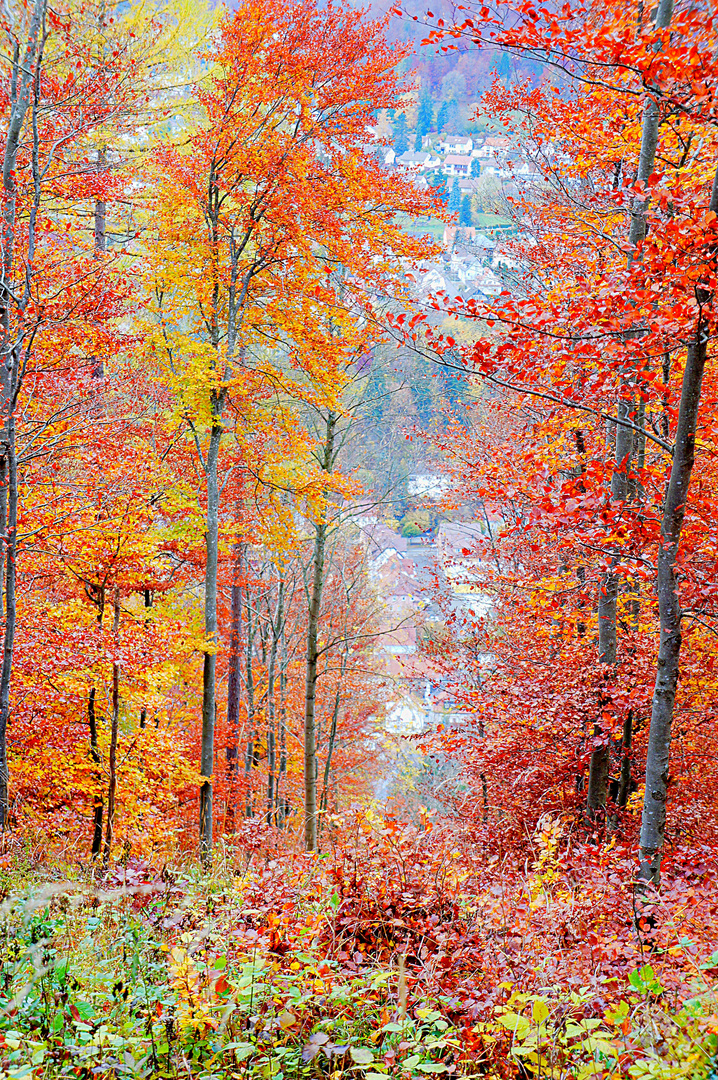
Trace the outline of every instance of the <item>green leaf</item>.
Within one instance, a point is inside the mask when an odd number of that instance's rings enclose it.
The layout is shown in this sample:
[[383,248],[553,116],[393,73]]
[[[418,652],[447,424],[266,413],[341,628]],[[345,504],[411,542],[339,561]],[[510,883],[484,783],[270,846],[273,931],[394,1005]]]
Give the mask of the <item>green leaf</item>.
[[353,1060],[357,1064],[369,1064],[374,1062],[374,1054],[372,1050],[366,1047],[350,1047],[350,1054]]
[[512,1012],[507,1012],[497,1018],[500,1024],[516,1034],[518,1038],[523,1038],[527,1033],[530,1027],[530,1024],[527,1018],[516,1013]]
[[428,1062],[421,1062],[415,1067],[420,1071],[427,1073],[443,1073],[447,1071],[447,1066],[442,1063]]
[[256,1053],[256,1048],[253,1043],[239,1042],[227,1044],[224,1048],[225,1051],[232,1051],[235,1055],[237,1061],[244,1061],[255,1053]]
[[416,1067],[421,1060],[421,1055],[415,1054],[405,1059],[401,1064],[403,1068],[408,1069],[412,1069]]

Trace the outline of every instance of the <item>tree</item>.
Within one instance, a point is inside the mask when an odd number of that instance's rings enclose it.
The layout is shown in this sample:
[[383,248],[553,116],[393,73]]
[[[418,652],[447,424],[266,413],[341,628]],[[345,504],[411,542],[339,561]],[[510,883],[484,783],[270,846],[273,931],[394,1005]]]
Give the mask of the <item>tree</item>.
[[463,196],[461,201],[459,223],[462,226],[471,227],[472,223],[471,203],[470,196],[467,194]]
[[459,132],[461,127],[458,101],[453,97],[448,101],[445,125],[446,130],[454,134]]
[[[327,270],[340,263],[359,280],[378,282],[387,273],[372,262],[371,251],[395,246],[402,234],[392,219],[393,207],[415,207],[422,199],[410,185],[389,176],[362,153],[367,123],[374,109],[392,107],[398,86],[381,26],[344,7],[323,11],[311,0],[297,4],[285,0],[265,12],[246,4],[221,20],[212,78],[195,88],[201,117],[189,131],[183,148],[163,147],[157,154],[154,171],[156,236],[151,280],[156,319],[155,348],[164,358],[203,475],[206,516],[205,624],[200,844],[205,865],[211,860],[217,653],[219,647],[218,596],[221,446],[232,416],[234,426],[263,390],[287,379],[265,362],[255,367],[248,363],[249,351],[266,338],[290,343],[300,359],[307,304],[332,304],[333,291],[323,289]],[[335,394],[331,367],[323,378],[313,357],[314,394]],[[383,211],[371,217],[368,210],[378,199]]]
[[394,147],[397,155],[400,155],[408,151],[408,137],[406,116],[403,112],[399,114],[394,123],[393,131]]
[[442,132],[446,126],[448,118],[448,104],[444,100],[441,104],[437,117],[437,132]]
[[[495,86],[490,97],[496,115],[512,127],[517,108],[526,111],[523,132],[535,146],[563,131],[567,174],[581,194],[581,222],[558,190],[552,199],[551,222],[536,202],[531,208],[532,230],[547,246],[550,282],[560,284],[561,300],[552,286],[529,285],[526,273],[540,273],[541,255],[523,249],[524,270],[514,298],[502,306],[501,326],[511,327],[511,342],[492,332],[473,352],[484,378],[533,400],[544,420],[534,419],[524,461],[545,472],[543,501],[521,480],[521,506],[515,508],[517,535],[536,529],[540,514],[551,535],[561,540],[553,575],[543,565],[543,587],[558,595],[552,604],[554,624],[562,628],[570,605],[575,612],[577,636],[584,637],[590,624],[599,630],[599,663],[590,671],[597,717],[579,744],[591,760],[588,800],[589,820],[602,823],[611,755],[620,736],[622,763],[628,753],[647,753],[641,876],[658,880],[667,789],[667,767],[680,645],[678,596],[672,571],[679,541],[696,544],[698,535],[684,523],[704,512],[686,502],[703,362],[696,327],[713,299],[713,202],[712,191],[717,153],[713,112],[702,103],[715,92],[706,65],[707,14],[659,5],[654,16],[614,6],[599,27],[587,19],[554,23],[548,10],[520,15],[510,31],[496,20],[488,34],[513,55],[539,59],[543,46],[557,47],[557,32],[581,84],[568,126],[558,117],[563,107],[542,92],[517,96]],[[646,677],[655,626],[648,630],[650,565],[664,593],[659,609],[660,646],[654,692],[648,693]],[[676,137],[668,118],[675,107],[692,139],[704,140],[694,168],[686,175],[672,152]],[[643,723],[640,750],[631,739],[633,717],[643,718],[651,698],[652,734],[646,747]],[[601,203],[612,225],[592,242],[587,224]],[[590,117],[610,116],[631,139],[619,138],[617,127],[599,139]],[[561,437],[541,405],[542,395],[560,409],[564,424]],[[594,391],[578,400],[574,390],[590,368],[594,370]],[[694,596],[695,580],[683,556],[682,597]],[[538,319],[521,344],[513,336],[532,310]],[[561,584],[570,572],[580,599],[577,610]],[[607,437],[614,448],[610,465],[598,457]],[[580,275],[565,259],[569,246],[584,268]],[[667,456],[675,486],[664,499]],[[534,361],[525,361],[529,337],[535,348]],[[624,43],[619,56],[610,44],[619,35]],[[677,232],[682,259],[672,261]],[[463,30],[469,38],[477,33],[473,20]],[[485,312],[487,328],[493,329],[495,312]],[[601,324],[601,345],[589,327]],[[549,336],[539,328],[544,318],[552,328]],[[620,220],[630,221],[628,233],[620,231]],[[684,358],[680,342],[692,342]],[[640,685],[630,677],[640,667]],[[659,315],[667,303],[673,315]],[[613,213],[621,205],[625,218]]]
[[417,125],[417,133],[422,136],[427,134],[431,131],[433,124],[433,105],[431,97],[427,91],[423,89],[419,102]]
[[444,204],[448,203],[449,193],[447,178],[443,173],[441,172],[430,175],[428,180],[430,188],[434,197],[441,199]]
[[448,202],[448,210],[453,213],[458,213],[461,207],[461,191],[458,177],[454,177],[453,183],[451,189]]
[[[0,676],[0,830],[7,826],[8,793],[7,732],[10,710],[17,619],[18,523],[25,486],[24,472],[28,451],[36,458],[50,444],[59,456],[69,420],[83,395],[89,356],[93,365],[109,346],[119,297],[126,291],[113,274],[117,258],[106,253],[103,207],[112,182],[102,148],[110,130],[119,128],[147,97],[145,56],[151,58],[162,20],[138,18],[130,9],[115,20],[83,6],[60,17],[44,0],[35,0],[30,6],[1,17],[12,55],[6,89],[8,105],[3,142],[3,268],[0,301],[2,451],[0,457],[0,575],[3,579],[3,658]],[[89,203],[93,208],[94,229],[79,227]],[[65,398],[46,395],[53,373]],[[69,229],[77,230],[76,243],[66,243]]]
[[475,178],[478,178],[481,174],[481,167],[480,162],[478,158],[472,157],[470,169],[470,175]]

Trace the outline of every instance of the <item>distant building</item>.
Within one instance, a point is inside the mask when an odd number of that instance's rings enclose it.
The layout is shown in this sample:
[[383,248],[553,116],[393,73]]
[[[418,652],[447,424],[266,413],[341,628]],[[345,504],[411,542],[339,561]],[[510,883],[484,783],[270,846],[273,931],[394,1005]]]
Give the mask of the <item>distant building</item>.
[[470,137],[455,137],[453,138],[445,139],[438,147],[445,153],[452,155],[471,155],[473,148],[473,139]]
[[499,137],[487,137],[483,145],[477,152],[475,156],[482,160],[491,159],[497,159],[505,157],[511,147],[511,139],[501,136]]
[[444,170],[447,175],[454,176],[468,176],[470,172],[471,162],[471,158],[467,155],[449,154],[444,161]]
[[408,172],[419,172],[428,171],[440,167],[440,159],[427,152],[414,152],[408,151],[396,157],[394,164],[401,169]]

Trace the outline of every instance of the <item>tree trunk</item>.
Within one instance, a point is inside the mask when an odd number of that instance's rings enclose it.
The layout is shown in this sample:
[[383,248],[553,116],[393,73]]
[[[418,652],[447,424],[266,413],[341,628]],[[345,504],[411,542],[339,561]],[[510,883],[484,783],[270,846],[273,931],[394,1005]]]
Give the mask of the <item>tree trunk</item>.
[[[324,581],[326,543],[328,530],[326,507],[323,506],[316,527],[312,563],[313,573],[309,607],[307,633],[304,732],[304,776],[305,798],[304,818],[305,830],[305,850],[317,851],[317,768],[316,745],[316,686],[318,671],[318,638],[321,603]],[[327,415],[325,441],[321,466],[325,474],[331,471],[334,459],[334,441],[338,417],[332,411]]]
[[316,746],[316,686],[318,671],[318,634],[322,592],[323,588],[327,529],[325,516],[316,524],[313,558],[313,574],[307,632],[304,730],[305,848],[309,852],[317,850],[317,769]]
[[[339,683],[336,690],[326,757],[323,778],[322,794],[320,800],[320,810],[326,814],[329,808],[329,800],[331,769],[331,764],[336,743],[339,709],[343,684],[349,657],[349,650],[348,643],[346,643],[340,667],[339,678]],[[322,825],[323,818],[319,825],[320,832]]]
[[7,730],[10,708],[10,688],[17,615],[16,602],[16,574],[18,487],[14,416],[10,415],[6,425],[6,455],[8,466],[8,512],[6,550],[5,607],[5,627],[2,666],[0,678],[0,832],[7,830],[9,823],[9,773],[7,751]]
[[[34,0],[25,50],[22,58],[19,43],[14,43],[11,61],[10,97],[6,113],[8,120],[2,164],[3,195],[2,228],[0,239],[1,260],[0,289],[0,421],[2,428],[0,452],[7,489],[3,488],[0,498],[7,506],[3,539],[4,562],[0,562],[0,577],[5,576],[5,621],[2,666],[0,677],[0,833],[9,825],[9,779],[7,737],[10,703],[10,687],[17,615],[15,589],[17,545],[17,467],[14,410],[20,375],[17,347],[12,334],[11,306],[18,303],[13,294],[16,229],[16,165],[26,115],[32,101],[38,107],[38,75],[42,60],[42,34],[46,11],[46,0]],[[35,218],[30,216],[28,241],[34,242]],[[33,151],[33,170],[36,186],[40,183],[36,156]],[[30,268],[22,267],[27,274]]]
[[268,771],[266,816],[267,824],[271,825],[274,821],[275,803],[275,792],[277,784],[276,769],[276,710],[275,705],[276,683],[276,663],[284,614],[283,610],[284,594],[284,582],[280,575],[277,592],[277,603],[274,616],[271,620],[271,642],[268,661],[267,674],[267,755]]
[[[320,812],[326,813],[328,809],[331,768],[332,759],[336,741],[340,695],[339,691],[336,692],[333,710],[323,776],[323,783],[319,806]],[[319,822],[319,830],[321,833],[322,821]]]
[[[148,612],[152,606],[152,592],[148,588],[144,590],[144,603],[145,611]],[[146,705],[142,707],[140,714],[140,729],[142,730],[146,727],[147,713]],[[145,628],[150,624],[147,615],[144,621]]]
[[631,755],[633,720],[633,711],[629,710],[624,720],[622,739],[622,752],[621,765],[616,803],[619,808],[625,808],[628,800],[631,782]]
[[201,744],[200,831],[200,857],[203,867],[210,868],[212,860],[213,828],[213,792],[214,742],[216,707],[216,655],[218,640],[217,606],[219,503],[218,468],[219,449],[222,429],[218,421],[220,411],[214,398],[212,404],[213,421],[206,463],[207,497],[205,597],[205,649],[203,671],[202,733]]
[[113,607],[114,611],[113,626],[113,644],[112,709],[111,732],[109,755],[109,777],[105,841],[103,855],[103,865],[106,871],[108,867],[114,831],[117,773],[117,753],[119,722],[119,676],[120,670],[119,647],[119,627],[120,613],[119,586],[114,589]]
[[279,768],[276,786],[276,802],[277,806],[276,815],[277,825],[280,829],[284,827],[288,810],[286,795],[287,754],[286,735],[286,703],[287,671],[288,661],[285,629],[282,625],[281,633],[280,696],[279,719]]
[[[704,309],[712,304],[713,294],[698,285],[695,295],[700,306],[693,339],[687,350],[671,470],[664,504],[657,564],[657,586],[659,606],[660,640],[648,743],[645,788],[640,839],[640,876],[643,882],[658,884],[664,839],[672,722],[679,669],[682,614],[675,575],[675,569],[695,455],[695,441],[703,375],[707,356],[708,338],[708,319]],[[718,214],[718,171],[716,171],[709,209]],[[714,273],[716,252],[712,251],[711,263]]]
[[[615,570],[619,554],[614,552],[610,567],[604,578],[600,588],[598,606],[599,655],[605,689],[600,703],[602,710],[612,708],[611,688],[617,661],[617,623],[618,577]],[[592,751],[590,762],[586,806],[587,818],[590,822],[599,820],[606,807],[610,760],[610,732],[600,719],[594,726],[594,739],[601,739],[601,744]],[[628,491],[628,474],[633,446],[633,431],[617,423],[615,438],[615,463],[612,477],[611,494],[614,507],[626,502]],[[628,419],[632,410],[632,403],[622,400],[618,406],[617,419]]]
[[234,578],[231,589],[231,617],[228,668],[227,709],[227,740],[226,753],[229,787],[229,793],[226,817],[227,832],[234,833],[236,825],[236,812],[238,773],[238,758],[240,735],[240,705],[241,691],[240,650],[242,619],[242,588],[239,582],[242,564],[243,548],[241,544],[236,544],[235,551]]
[[[599,596],[598,614],[599,630],[599,663],[604,666],[604,678],[607,682],[613,676],[610,668],[615,666],[617,658],[617,627],[616,623],[618,588],[618,578],[613,568],[618,560],[614,555],[611,567],[604,579]],[[599,720],[594,727],[594,738],[601,740],[601,745],[593,751],[590,762],[586,809],[588,820],[596,820],[604,810],[606,805],[610,753],[609,736]],[[659,132],[659,109],[654,99],[648,95],[644,105],[639,161],[636,182],[645,186],[654,169]],[[632,429],[616,424],[615,467],[612,479],[612,500],[626,501],[627,493],[627,475],[633,439]],[[629,239],[630,248],[628,260],[630,266],[636,251],[646,237],[648,200],[637,196],[632,202]],[[666,28],[670,23],[673,11],[673,0],[660,0],[656,13],[655,26],[659,29]],[[618,406],[618,419],[629,419],[633,404],[623,400]]]
[[246,666],[247,722],[247,743],[245,751],[245,817],[250,818],[253,812],[252,803],[252,769],[254,764],[255,748],[255,705],[253,660],[254,642],[256,631],[256,622],[253,617],[248,587],[246,593],[247,617],[247,646],[245,658]]

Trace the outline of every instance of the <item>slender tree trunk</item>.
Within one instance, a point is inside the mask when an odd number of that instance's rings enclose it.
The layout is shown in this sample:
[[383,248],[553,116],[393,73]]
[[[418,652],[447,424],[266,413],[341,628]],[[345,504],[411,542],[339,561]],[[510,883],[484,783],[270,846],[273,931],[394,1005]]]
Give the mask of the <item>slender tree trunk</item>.
[[[645,790],[640,838],[640,876],[643,882],[658,884],[660,877],[661,858],[664,840],[672,722],[679,671],[682,614],[675,574],[675,569],[695,455],[695,441],[703,375],[707,356],[709,325],[706,309],[713,303],[713,293],[698,286],[695,294],[700,306],[694,336],[687,350],[671,469],[663,510],[657,565],[657,586],[659,606],[660,640],[648,743]],[[716,171],[709,209],[718,214],[718,171]],[[715,274],[716,252],[712,251],[711,270]]]
[[[328,812],[331,770],[332,759],[336,743],[339,710],[344,679],[349,657],[349,648],[345,647],[340,667],[339,682],[335,695],[334,706],[332,712],[331,724],[324,770],[322,792],[320,800],[320,810],[324,813]],[[323,819],[319,822],[319,832],[321,830]]]
[[229,794],[226,817],[227,821],[227,831],[231,833],[235,832],[238,774],[238,759],[240,735],[240,706],[241,690],[240,649],[242,626],[242,589],[240,581],[243,553],[243,546],[238,543],[235,547],[234,577],[231,589],[231,620],[228,665],[227,714],[227,739],[226,755],[229,784]]
[[102,846],[104,799],[100,788],[101,778],[100,766],[101,760],[98,744],[98,737],[96,711],[96,689],[93,685],[89,691],[88,700],[88,722],[90,738],[90,755],[95,767],[95,781],[98,787],[93,797],[93,833],[91,851],[91,855],[93,859],[99,856]]
[[[617,660],[617,608],[619,580],[615,569],[619,553],[615,553],[600,588],[598,606],[599,660],[602,670],[605,691],[602,695],[601,707],[612,709],[611,692]],[[588,821],[598,820],[606,807],[610,760],[610,729],[600,720],[594,725],[594,738],[601,741],[601,745],[593,750],[590,761],[586,807]],[[615,464],[612,476],[611,495],[616,508],[626,501],[628,490],[628,475],[633,445],[633,431],[617,423],[615,439]],[[623,400],[618,406],[617,417],[624,420],[628,419],[632,410],[632,403]]]
[[309,852],[317,850],[317,770],[316,747],[316,686],[318,671],[318,636],[321,602],[324,580],[325,552],[327,533],[326,519],[324,513],[316,526],[313,556],[313,576],[308,619],[307,638],[304,727],[305,847]]
[[[91,849],[91,858],[96,859],[102,851],[104,800],[102,789],[103,778],[101,769],[102,757],[99,748],[97,718],[97,689],[93,685],[88,692],[88,723],[90,742],[90,756],[95,768],[94,775],[96,790],[93,796],[93,835]],[[105,603],[105,586],[93,587],[87,586],[88,597],[96,603],[98,608],[97,619],[98,636],[101,635]]]
[[247,603],[247,639],[246,662],[246,684],[248,733],[245,757],[245,818],[253,817],[252,769],[254,765],[255,751],[255,704],[253,655],[256,630],[256,620],[253,616],[248,588],[246,595]]
[[276,815],[277,825],[280,829],[284,827],[287,815],[286,783],[287,765],[286,720],[286,704],[287,670],[288,661],[285,629],[282,625],[281,632],[280,696],[279,719],[279,770],[276,788],[277,811]]
[[284,582],[280,575],[277,592],[277,603],[274,615],[271,621],[271,641],[267,669],[267,753],[268,771],[266,821],[270,825],[274,822],[275,792],[277,783],[276,770],[276,710],[275,706],[276,684],[276,664],[283,620]]
[[17,616],[16,597],[17,516],[18,508],[18,487],[14,416],[10,415],[6,425],[6,454],[8,466],[8,519],[7,523],[5,597],[5,628],[0,686],[0,833],[9,827],[9,774],[7,750],[7,728],[10,710],[10,689]]
[[213,836],[213,791],[214,745],[216,707],[216,654],[218,642],[217,608],[219,505],[218,462],[222,428],[218,420],[221,411],[213,397],[212,406],[213,421],[206,463],[207,497],[205,599],[205,648],[203,674],[202,732],[201,745],[200,830],[200,859],[205,868],[211,867]]
[[321,602],[324,580],[325,555],[327,530],[324,513],[316,526],[312,565],[313,574],[307,633],[304,730],[304,778],[305,800],[304,816],[305,832],[305,850],[317,851],[317,768],[316,745],[316,687],[318,672],[318,637]]
[[[329,793],[332,758],[336,742],[340,696],[339,690],[337,691],[333,708],[326,756],[323,774],[323,782],[319,805],[320,812],[326,813],[328,806]],[[319,826],[319,830],[321,833],[322,822],[320,819]]]
[[[305,798],[304,818],[305,830],[305,850],[317,851],[317,765],[316,742],[316,685],[318,674],[318,637],[325,569],[326,545],[328,532],[327,509],[324,504],[315,527],[315,536],[312,561],[312,581],[309,605],[307,633],[304,726],[304,776]],[[320,465],[326,476],[331,473],[335,458],[334,447],[338,417],[332,410],[326,416],[325,439]]]
[[[7,490],[3,488],[0,498],[7,506],[3,539],[4,564],[0,562],[0,576],[5,575],[5,619],[2,666],[0,677],[0,833],[9,826],[9,781],[7,734],[10,706],[10,687],[17,615],[15,589],[17,546],[17,506],[18,502],[16,440],[14,410],[20,375],[18,342],[13,339],[11,308],[18,303],[13,293],[13,278],[15,269],[16,213],[17,190],[16,181],[17,158],[27,112],[32,102],[37,116],[39,72],[42,62],[42,39],[46,10],[46,0],[34,0],[25,50],[22,57],[19,42],[13,42],[10,66],[10,92],[7,110],[7,128],[2,162],[3,200],[0,246],[0,400],[0,457],[3,461]],[[33,178],[38,192],[40,180],[37,158],[37,129],[33,133]],[[30,215],[28,243],[34,243],[35,217]],[[22,267],[25,273],[31,272],[29,267]]]
[[117,753],[119,722],[119,679],[120,669],[119,646],[119,632],[120,610],[119,589],[117,585],[114,590],[113,605],[114,616],[113,621],[113,649],[114,653],[112,673],[112,709],[111,732],[109,755],[109,777],[105,841],[103,855],[103,867],[108,868],[114,831],[117,776]]
[[[152,608],[152,592],[148,589],[144,589],[144,605],[146,613]],[[142,730],[146,727],[147,713],[146,705],[142,707],[140,714],[140,729]],[[144,622],[145,629],[149,624],[149,619],[146,614]]]
[[[614,567],[618,560],[614,557],[610,568],[604,579],[599,596],[599,663],[604,666],[604,679],[610,679],[617,660],[617,614],[618,580]],[[588,819],[593,820],[603,812],[606,804],[610,753],[609,736],[599,720],[594,727],[594,738],[601,740],[601,745],[594,750],[591,756],[586,806]],[[653,97],[648,96],[644,105],[640,151],[636,182],[645,186],[654,169],[659,133],[659,109]],[[633,435],[632,430],[617,424],[615,464],[612,480],[612,498],[625,501],[627,493],[626,475],[629,465]],[[637,196],[632,203],[629,233],[629,267],[635,256],[636,250],[645,239],[647,226],[648,200]],[[673,11],[673,0],[660,0],[656,13],[655,25],[658,30],[669,26]],[[629,419],[634,405],[625,401],[619,403],[618,418]]]
[[616,803],[619,808],[625,808],[628,800],[631,782],[631,754],[633,723],[633,711],[629,709],[624,720],[621,747],[622,752],[621,765]]

